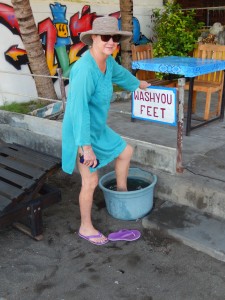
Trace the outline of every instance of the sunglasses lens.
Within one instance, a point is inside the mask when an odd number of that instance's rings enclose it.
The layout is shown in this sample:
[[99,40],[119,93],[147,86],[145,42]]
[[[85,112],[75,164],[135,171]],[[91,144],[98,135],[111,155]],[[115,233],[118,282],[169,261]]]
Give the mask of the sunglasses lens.
[[112,35],[113,42],[119,42],[121,38],[121,36],[119,35],[114,35],[113,37]]
[[114,36],[108,35],[101,35],[101,40],[104,42],[108,42],[112,37],[113,41],[113,42],[117,42],[117,44],[120,40],[121,36],[119,35],[112,35]]
[[111,35],[101,35],[101,39],[103,42],[107,42],[111,39]]

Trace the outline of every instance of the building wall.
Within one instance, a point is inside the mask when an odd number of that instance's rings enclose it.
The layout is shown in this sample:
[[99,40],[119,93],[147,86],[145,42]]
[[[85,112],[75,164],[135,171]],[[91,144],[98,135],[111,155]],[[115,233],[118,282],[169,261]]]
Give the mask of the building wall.
[[[30,2],[42,41],[45,50],[47,63],[52,76],[57,75],[56,69],[60,66],[63,70],[63,76],[68,78],[70,68],[87,48],[79,41],[79,34],[74,25],[77,21],[81,27],[80,31],[86,31],[91,25],[93,16],[108,15],[113,15],[119,19],[120,15],[119,1],[113,0],[109,1],[105,0],[87,1],[82,0],[76,1],[65,1],[63,0],[56,2],[44,0],[31,0]],[[15,18],[10,0],[0,0],[0,105],[6,102],[22,102],[37,98],[37,94],[34,82],[32,77],[24,74],[31,74],[28,66],[26,53],[19,32],[16,27]],[[133,38],[135,43],[147,43],[152,37],[152,9],[162,6],[162,0],[134,0],[134,17]],[[55,28],[62,25],[65,35],[60,34]],[[54,83],[57,94],[60,96],[58,79]],[[58,21],[55,17],[58,10],[60,14],[61,25],[57,25]],[[119,48],[114,54],[116,60],[119,52]]]
[[206,1],[198,0],[195,1],[191,0],[177,0],[177,4],[178,2],[180,4],[182,8],[186,9],[187,8],[195,8],[197,13],[196,16],[198,20],[204,22],[206,26],[212,26],[215,22],[219,22],[224,25],[225,25],[225,11],[224,0],[204,0]]

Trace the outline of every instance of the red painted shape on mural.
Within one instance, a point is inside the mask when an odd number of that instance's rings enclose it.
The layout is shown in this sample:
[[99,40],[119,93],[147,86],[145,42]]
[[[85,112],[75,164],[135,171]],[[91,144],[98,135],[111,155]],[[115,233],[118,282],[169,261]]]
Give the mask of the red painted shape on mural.
[[89,30],[92,28],[92,24],[94,20],[96,17],[96,13],[90,13],[90,6],[86,5],[82,8],[81,17],[79,20],[79,13],[74,14],[70,19],[70,29],[71,37],[75,37],[79,36],[79,33]]
[[9,56],[12,60],[17,61],[18,61],[20,56],[22,56],[27,55],[26,50],[22,49],[17,47],[17,45],[14,45],[10,47],[5,54],[5,55]]
[[5,23],[3,24],[6,25],[8,29],[10,29],[13,33],[18,34],[20,33],[19,26],[17,19],[16,19],[13,7],[10,6],[6,4],[0,3],[0,18],[2,19],[1,23]]
[[57,31],[55,27],[50,18],[48,18],[39,23],[38,28],[39,34],[41,35],[45,35],[46,42],[45,40],[46,47],[45,52],[48,67],[51,75],[55,75],[56,73],[56,69],[58,68],[58,64],[54,64],[54,60],[55,56],[54,48],[56,41],[57,35]]
[[121,15],[120,11],[115,12],[108,15],[116,18],[119,19]]

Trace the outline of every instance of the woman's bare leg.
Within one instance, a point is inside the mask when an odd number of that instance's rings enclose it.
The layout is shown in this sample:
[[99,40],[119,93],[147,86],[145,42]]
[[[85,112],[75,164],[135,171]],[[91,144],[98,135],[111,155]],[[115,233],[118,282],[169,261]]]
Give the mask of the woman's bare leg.
[[[81,218],[81,224],[80,226],[79,233],[85,236],[97,235],[98,234],[98,230],[94,228],[93,223],[92,225],[91,213],[93,201],[93,196],[95,189],[98,184],[98,176],[97,172],[92,173],[90,172],[88,167],[82,164],[78,161],[77,164],[78,164],[78,168],[80,172],[82,180],[82,184],[80,193],[79,197],[79,201]],[[107,238],[103,236],[99,238],[95,238],[91,239],[92,241],[97,242],[102,242],[106,240]]]
[[127,179],[130,163],[131,158],[133,153],[133,148],[129,145],[127,145],[123,152],[120,154],[116,160],[115,164],[115,168],[117,185],[117,190],[120,191],[127,191]]

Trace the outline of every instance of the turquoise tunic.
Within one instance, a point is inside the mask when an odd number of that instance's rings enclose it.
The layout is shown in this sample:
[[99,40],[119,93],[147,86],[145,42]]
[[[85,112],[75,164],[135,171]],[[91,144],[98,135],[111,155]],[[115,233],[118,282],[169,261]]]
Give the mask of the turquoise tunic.
[[117,63],[112,56],[108,57],[106,63],[106,72],[102,73],[98,67],[89,50],[74,64],[71,70],[67,102],[62,127],[62,169],[67,173],[72,174],[75,168],[78,149],[79,146],[87,145],[91,145],[96,156],[101,161],[97,168],[90,168],[91,172],[106,165],[120,155],[126,146],[126,142],[115,132],[107,126],[107,118],[113,91],[113,82],[128,90],[133,91],[138,88],[140,83],[138,79],[127,70]]

